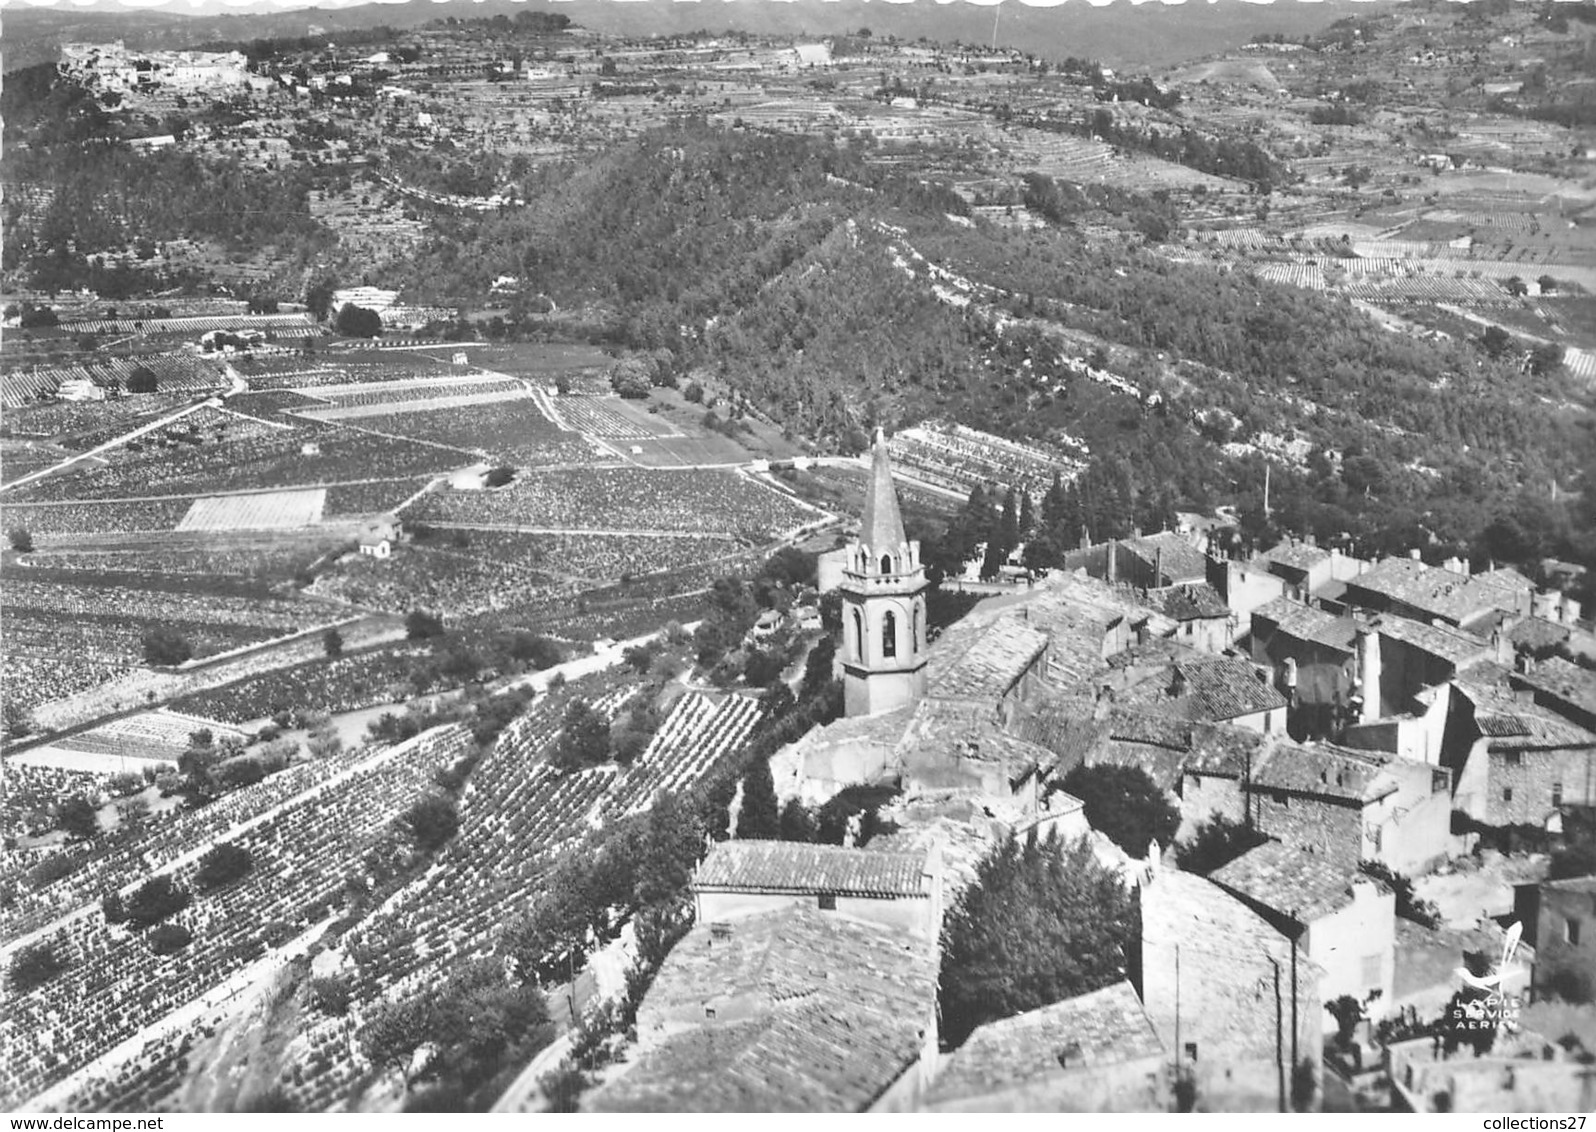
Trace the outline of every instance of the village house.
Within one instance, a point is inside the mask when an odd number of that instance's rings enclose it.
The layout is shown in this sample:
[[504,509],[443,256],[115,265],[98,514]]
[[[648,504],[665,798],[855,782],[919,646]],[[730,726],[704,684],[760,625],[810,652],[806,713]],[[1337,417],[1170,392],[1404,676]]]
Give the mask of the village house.
[[1596,876],[1584,876],[1522,886],[1516,891],[1515,914],[1524,927],[1524,937],[1535,949],[1533,984],[1541,993],[1550,992],[1567,1001],[1591,1001],[1596,994]]
[[1388,612],[1426,624],[1440,622],[1461,629],[1487,633],[1505,623],[1509,627],[1531,612],[1532,587],[1499,570],[1471,576],[1464,572],[1429,566],[1416,557],[1394,558],[1384,559],[1347,583],[1345,599],[1349,605],[1375,613]]
[[1157,534],[1118,540],[1112,543],[1106,562],[1107,580],[1148,590],[1156,590],[1184,584],[1207,582],[1207,557],[1183,536],[1171,531],[1165,531]]
[[1450,846],[1451,779],[1447,770],[1394,755],[1317,744],[1303,747],[1278,745],[1253,769],[1248,790],[1253,823],[1260,832],[1294,846],[1312,849],[1343,862],[1379,860],[1396,872],[1418,876],[1446,857]]
[[1318,1083],[1322,1051],[1322,1003],[1319,968],[1256,912],[1205,878],[1164,869],[1140,888],[1141,921],[1140,994],[1147,1016],[1163,1045],[1173,1053],[1177,1072],[1193,1076],[1199,1110],[1229,1112],[1280,1112],[1290,1107],[1294,1079],[1300,1072]]
[[584,1097],[584,1112],[806,1112],[907,1111],[917,1106],[937,1068],[937,950],[933,941],[807,905],[791,905],[725,922],[701,921],[670,951],[637,1011],[637,1043],[617,1073]]
[[1130,982],[1119,982],[1103,989],[980,1026],[944,1063],[923,1104],[924,1110],[942,1112],[1167,1112],[1174,1097],[1166,1068],[1167,1053]]
[[1287,699],[1269,683],[1268,675],[1243,657],[1214,656],[1156,643],[1152,646],[1131,650],[1093,678],[1101,697],[1120,705],[1133,706],[1148,712],[1207,722],[1224,723],[1267,734],[1286,731]]
[[1287,725],[1293,736],[1324,735],[1332,732],[1348,708],[1357,679],[1356,623],[1350,618],[1337,616],[1283,597],[1252,611],[1250,643],[1252,661],[1273,671],[1275,685],[1287,697]]
[[1455,724],[1449,725],[1447,760],[1457,765],[1454,808],[1487,826],[1531,825],[1544,828],[1560,821],[1561,806],[1596,805],[1596,734],[1536,703],[1533,689],[1514,689],[1512,673],[1490,664],[1453,683],[1459,707]]
[[1510,676],[1510,683],[1516,689],[1527,690],[1536,704],[1554,711],[1581,727],[1596,731],[1596,673],[1561,657],[1554,656],[1540,661],[1525,660],[1520,671]]
[[1206,583],[1177,586],[1149,595],[1150,601],[1157,605],[1161,612],[1178,626],[1174,639],[1193,648],[1216,654],[1222,652],[1231,645],[1234,634],[1233,627],[1236,622],[1224,600],[1214,588]]
[[1596,1109],[1596,1074],[1556,1043],[1534,1033],[1499,1034],[1488,1057],[1438,1054],[1431,1039],[1421,1038],[1392,1045],[1387,1052],[1387,1067],[1396,1111],[1429,1112],[1586,1112]]
[[696,922],[726,922],[796,904],[887,927],[935,942],[940,930],[943,908],[940,856],[935,847],[915,853],[884,853],[826,845],[764,840],[718,842],[697,869],[691,882]]
[[[1264,917],[1323,970],[1319,989],[1326,1004],[1346,994],[1364,1005],[1366,1018],[1384,1017],[1393,1002],[1395,938],[1395,895],[1377,881],[1361,872],[1356,862],[1315,851],[1312,847],[1272,841],[1255,848],[1211,874],[1210,879]],[[1333,1019],[1325,1018],[1326,1028],[1333,1026]]]

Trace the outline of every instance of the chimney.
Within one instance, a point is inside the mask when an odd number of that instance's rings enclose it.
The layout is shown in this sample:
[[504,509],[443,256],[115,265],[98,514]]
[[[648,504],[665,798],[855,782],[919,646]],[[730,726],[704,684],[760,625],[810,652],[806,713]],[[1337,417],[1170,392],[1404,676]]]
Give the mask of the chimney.
[[1117,581],[1117,555],[1118,545],[1117,541],[1110,540],[1107,547],[1107,560],[1106,579],[1111,585]]
[[1376,721],[1380,716],[1381,649],[1379,635],[1374,625],[1359,628],[1357,639],[1359,666],[1359,684],[1363,699],[1362,708],[1358,722],[1365,723]]
[[1162,564],[1163,549],[1161,545],[1155,548],[1152,587],[1157,589],[1163,585]]

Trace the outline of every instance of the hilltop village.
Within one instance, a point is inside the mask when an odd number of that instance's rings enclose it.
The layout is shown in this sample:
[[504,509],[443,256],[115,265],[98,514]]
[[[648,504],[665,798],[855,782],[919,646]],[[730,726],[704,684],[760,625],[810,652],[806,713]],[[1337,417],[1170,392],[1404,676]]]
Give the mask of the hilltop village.
[[1596,247],[1591,238],[1595,18],[1587,6],[1407,3],[1142,74],[1072,56],[872,34],[773,37],[732,30],[623,40],[543,12],[167,46],[76,39],[5,77],[5,334],[0,346],[0,628],[4,665],[0,1099],[24,1111],[1584,1111],[1596,1107],[1596,494]]

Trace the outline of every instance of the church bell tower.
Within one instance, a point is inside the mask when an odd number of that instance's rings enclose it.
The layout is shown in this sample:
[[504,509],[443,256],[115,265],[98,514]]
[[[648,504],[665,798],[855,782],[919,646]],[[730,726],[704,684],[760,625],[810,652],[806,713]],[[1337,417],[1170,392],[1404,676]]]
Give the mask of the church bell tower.
[[878,714],[917,702],[926,691],[926,580],[918,542],[906,539],[883,432],[876,430],[872,468],[859,538],[848,547],[841,586],[843,623],[842,665],[844,670],[845,714],[850,717]]

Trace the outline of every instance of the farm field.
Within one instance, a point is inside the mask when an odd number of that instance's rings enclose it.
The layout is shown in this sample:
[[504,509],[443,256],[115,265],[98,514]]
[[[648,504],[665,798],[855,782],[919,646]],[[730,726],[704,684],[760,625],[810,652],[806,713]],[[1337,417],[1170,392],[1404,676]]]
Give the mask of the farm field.
[[188,638],[197,658],[276,638],[333,618],[308,603],[210,593],[134,588],[125,584],[86,585],[10,578],[0,590],[0,612],[4,615],[8,649],[41,656],[80,656],[117,664],[143,663],[143,635],[159,626]]
[[340,532],[310,530],[286,538],[283,534],[194,532],[182,534],[148,534],[131,540],[108,535],[90,536],[62,545],[43,544],[19,560],[20,568],[57,571],[116,572],[275,580],[290,580],[318,558],[348,541]]
[[190,735],[196,730],[207,729],[220,742],[224,736],[241,741],[244,737],[242,732],[206,718],[181,714],[166,710],[159,710],[126,717],[87,731],[53,741],[49,746],[53,749],[100,757],[107,767],[116,766],[116,759],[154,760],[174,764],[188,747]]
[[192,495],[227,490],[324,484],[351,480],[441,473],[472,462],[471,453],[435,444],[373,435],[356,429],[327,425],[282,429],[234,414],[217,414],[191,422],[187,418],[149,438],[134,441],[107,454],[108,461],[28,484],[12,493],[22,501],[41,501],[134,498],[147,496]]
[[21,655],[8,648],[0,657],[0,701],[29,712],[41,704],[99,686],[127,672],[127,668],[95,661],[82,657],[37,657]]
[[28,530],[36,539],[77,536],[94,533],[171,532],[191,507],[194,498],[184,496],[124,502],[88,502],[24,503],[7,494],[0,503],[0,520],[8,530],[19,528]]
[[325,489],[304,489],[243,495],[202,497],[195,501],[176,529],[180,531],[227,531],[309,527],[321,521],[326,495]]
[[91,363],[60,366],[32,367],[26,370],[13,370],[0,376],[0,408],[20,409],[43,396],[52,396],[65,382],[84,380],[109,391],[122,389],[135,371],[142,368],[155,373],[159,393],[192,395],[219,387],[224,384],[219,368],[210,362],[186,354],[171,354],[135,358],[109,358]]
[[632,404],[621,398],[578,395],[562,395],[551,399],[552,408],[566,427],[592,437],[615,440],[635,441],[664,436],[680,436],[680,431],[658,415],[640,411]]
[[[33,404],[6,413],[6,424],[14,437],[64,438],[87,432],[125,432],[195,400],[194,395],[186,393],[157,393],[127,396],[101,402],[57,402]],[[84,444],[78,443],[74,447],[83,448]]]
[[456,351],[465,351],[470,365],[516,377],[541,378],[544,384],[551,385],[556,374],[606,368],[615,360],[598,347],[582,344],[520,342],[495,344],[481,343],[465,343],[440,348],[436,351],[417,351],[418,354],[435,355],[433,360],[446,359]]
[[528,472],[507,488],[480,492],[434,491],[418,500],[409,516],[440,524],[465,524],[603,531],[679,531],[730,535],[757,543],[767,542],[776,535],[824,518],[817,511],[734,472],[713,470],[646,470],[634,468],[594,468]]
[[370,515],[392,512],[426,486],[429,481],[423,478],[407,478],[335,485],[327,488],[323,511],[324,519],[329,521],[342,517]]
[[[552,575],[604,581],[677,569],[739,553],[740,544],[730,539],[688,535],[676,537],[589,534],[575,535],[539,534],[497,530],[460,530],[468,541],[471,555],[536,569]],[[450,537],[451,529],[441,528],[440,537]]]
[[467,550],[428,546],[400,545],[387,560],[352,553],[341,558],[335,567],[322,573],[306,591],[314,595],[363,607],[401,613],[418,608],[443,611],[453,614],[504,608],[545,593],[555,582],[548,574],[526,566],[475,556]]
[[179,698],[173,708],[235,724],[258,722],[282,711],[299,712],[322,710],[337,713],[388,703],[414,691],[406,682],[416,660],[428,653],[425,647],[404,645],[352,653],[333,658],[323,657],[249,677],[231,684]]
[[591,462],[593,455],[590,445],[575,433],[561,429],[550,420],[532,398],[521,398],[493,403],[383,413],[360,417],[358,428],[393,437],[422,439],[518,466]]

